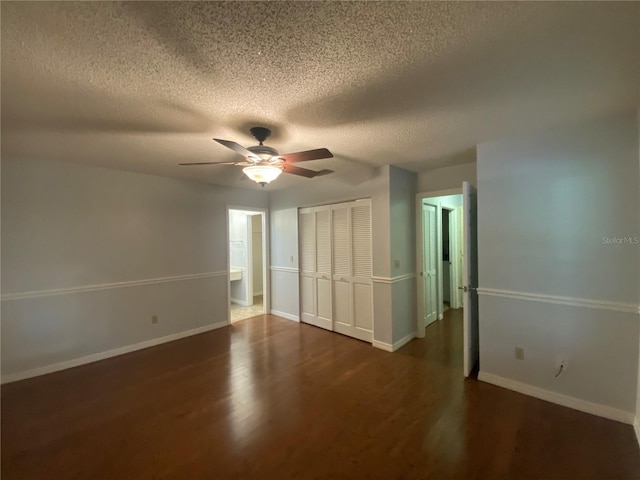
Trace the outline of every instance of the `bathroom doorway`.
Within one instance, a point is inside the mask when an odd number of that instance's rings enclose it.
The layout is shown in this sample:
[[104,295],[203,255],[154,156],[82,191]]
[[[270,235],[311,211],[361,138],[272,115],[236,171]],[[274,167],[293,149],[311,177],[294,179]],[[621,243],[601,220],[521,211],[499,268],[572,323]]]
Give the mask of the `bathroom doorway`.
[[229,208],[227,209],[228,231],[228,291],[229,319],[231,323],[267,313],[268,293],[267,262],[267,231],[266,211],[257,209]]

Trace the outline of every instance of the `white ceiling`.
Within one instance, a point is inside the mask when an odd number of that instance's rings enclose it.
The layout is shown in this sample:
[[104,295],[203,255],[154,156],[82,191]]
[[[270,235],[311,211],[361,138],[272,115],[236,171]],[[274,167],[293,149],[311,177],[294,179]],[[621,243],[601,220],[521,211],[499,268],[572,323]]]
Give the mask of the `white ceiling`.
[[[215,137],[233,140],[246,146],[255,144],[247,130],[254,125],[269,126],[275,133],[266,143],[284,153],[326,146],[337,158],[306,163],[305,168],[333,168],[336,176],[390,163],[417,171],[473,161],[478,143],[578,120],[637,108],[640,101],[640,3],[338,2],[123,2],[2,2],[2,153],[4,158],[48,158],[250,188],[261,188],[241,179],[239,166],[179,167],[178,162],[242,160],[239,156],[210,140]],[[267,188],[274,189],[323,180],[284,175]]]

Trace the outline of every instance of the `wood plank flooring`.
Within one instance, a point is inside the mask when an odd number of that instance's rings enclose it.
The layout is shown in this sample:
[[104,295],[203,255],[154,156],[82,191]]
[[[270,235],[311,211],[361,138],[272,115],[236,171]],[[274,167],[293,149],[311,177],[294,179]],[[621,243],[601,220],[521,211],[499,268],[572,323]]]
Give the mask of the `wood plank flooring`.
[[640,457],[632,427],[564,408],[474,380],[462,378],[462,336],[460,311],[448,310],[445,319],[427,328],[427,338],[413,341],[393,355],[353,339],[272,316],[260,316],[215,331],[100,362],[2,387],[1,479],[109,479],[409,479],[640,479]]

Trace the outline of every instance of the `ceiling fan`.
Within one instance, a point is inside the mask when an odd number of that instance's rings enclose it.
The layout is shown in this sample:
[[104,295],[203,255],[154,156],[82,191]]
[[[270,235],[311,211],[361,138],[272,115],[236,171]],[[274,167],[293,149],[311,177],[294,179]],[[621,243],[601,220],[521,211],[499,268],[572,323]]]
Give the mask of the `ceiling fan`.
[[249,132],[258,140],[259,145],[244,148],[236,142],[214,138],[213,140],[245,157],[245,161],[235,162],[210,162],[180,163],[181,166],[208,165],[233,165],[244,166],[243,173],[252,180],[263,186],[274,180],[283,172],[310,178],[328,174],[334,171],[325,169],[320,171],[311,170],[292,165],[296,163],[318,159],[333,158],[332,152],[325,148],[285,154],[280,154],[273,148],[262,144],[271,135],[271,131],[264,127],[252,127]]

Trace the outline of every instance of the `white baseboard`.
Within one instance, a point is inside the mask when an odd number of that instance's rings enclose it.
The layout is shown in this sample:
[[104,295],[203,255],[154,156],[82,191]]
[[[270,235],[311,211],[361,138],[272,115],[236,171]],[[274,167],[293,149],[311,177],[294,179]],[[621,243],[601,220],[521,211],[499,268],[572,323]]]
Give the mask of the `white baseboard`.
[[226,321],[209,325],[153,339],[82,357],[25,371],[4,375],[0,378],[2,384],[13,382],[51,373],[87,364],[128,353],[191,336],[228,326],[230,324]]
[[478,375],[479,380],[543,400],[590,414],[633,425],[635,417],[634,413],[628,412],[604,405],[591,402],[551,391],[481,371]]
[[388,352],[393,352],[393,345],[385,342],[378,341],[374,339],[372,342],[372,346],[379,349],[384,350]]
[[300,322],[300,320],[299,316],[271,309],[270,314],[289,320],[296,322]]
[[393,351],[396,351],[401,348],[415,338],[415,332],[413,332],[394,343],[392,347]]
[[372,341],[372,345],[377,348],[390,352],[394,352],[401,348],[412,340],[415,336],[415,332],[413,332],[392,344],[387,343],[375,340]]
[[250,306],[249,302],[247,301],[237,299],[233,298],[230,298],[231,303],[235,303],[244,306]]

